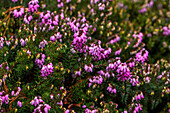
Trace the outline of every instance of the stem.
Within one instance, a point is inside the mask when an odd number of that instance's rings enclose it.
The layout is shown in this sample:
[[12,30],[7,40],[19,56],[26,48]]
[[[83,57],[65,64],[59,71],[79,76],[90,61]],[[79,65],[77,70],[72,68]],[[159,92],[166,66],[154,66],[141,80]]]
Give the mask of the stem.
[[126,81],[124,82],[125,84],[125,91],[124,102],[126,106],[126,99],[125,101],[126,95]]

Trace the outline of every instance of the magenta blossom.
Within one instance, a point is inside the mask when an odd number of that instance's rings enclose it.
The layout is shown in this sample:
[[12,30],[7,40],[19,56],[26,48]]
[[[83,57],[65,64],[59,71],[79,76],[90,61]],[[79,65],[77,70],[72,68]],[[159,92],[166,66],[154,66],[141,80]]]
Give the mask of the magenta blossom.
[[54,68],[53,69],[53,64],[51,63],[50,62],[47,66],[45,65],[44,64],[41,70],[41,75],[42,77],[46,77],[52,73]]
[[3,46],[3,42],[4,38],[2,37],[0,37],[0,50]]
[[44,48],[47,43],[47,41],[43,39],[44,40],[40,42],[39,47],[40,48]]
[[37,0],[32,0],[28,3],[29,11],[29,12],[33,13],[35,10],[36,12],[39,6],[38,3],[40,2]]
[[145,49],[144,47],[140,52],[136,53],[136,54],[135,58],[136,56],[136,60],[139,64],[140,61],[142,64],[148,59],[148,55],[150,53],[146,50]]
[[22,102],[18,101],[17,104],[20,108],[22,106]]
[[13,3],[14,1],[14,3],[18,1],[19,0],[12,0]]
[[84,67],[84,68],[86,72],[92,72],[93,66],[93,64],[90,64],[89,67],[86,63]]
[[20,8],[19,12],[16,8],[13,12],[13,15],[15,18],[22,17],[22,16],[24,13],[24,8]]

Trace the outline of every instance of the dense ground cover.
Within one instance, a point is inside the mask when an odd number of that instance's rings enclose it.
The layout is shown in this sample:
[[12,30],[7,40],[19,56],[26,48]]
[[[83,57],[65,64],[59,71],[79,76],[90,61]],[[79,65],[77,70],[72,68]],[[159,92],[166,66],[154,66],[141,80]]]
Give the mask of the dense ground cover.
[[170,112],[170,84],[169,76],[170,68],[170,15],[170,0],[0,0],[0,113],[76,113],[142,113],[161,113]]

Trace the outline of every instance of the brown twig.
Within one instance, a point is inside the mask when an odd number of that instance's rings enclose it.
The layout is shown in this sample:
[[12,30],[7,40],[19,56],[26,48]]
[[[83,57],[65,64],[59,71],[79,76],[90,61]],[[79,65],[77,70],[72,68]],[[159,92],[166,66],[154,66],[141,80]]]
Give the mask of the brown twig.
[[8,104],[10,105],[9,108],[10,112],[12,109],[12,104],[19,96],[19,95],[16,97],[12,97],[11,99],[12,101]]
[[72,109],[71,108],[76,106],[78,107],[81,107],[81,103],[82,105],[85,100],[84,100],[78,104],[70,104],[68,107],[68,109]]
[[18,6],[11,8],[11,7],[4,13],[7,14],[9,12],[15,10],[13,9],[24,8],[24,6]]
[[10,12],[7,18],[8,18],[8,20],[7,25],[3,35],[4,38],[5,36],[5,34],[9,24],[10,18]]
[[[5,37],[6,31],[8,27],[10,19],[10,12],[6,18],[5,17],[3,21],[7,21],[8,20],[6,28],[4,32],[3,37]],[[10,6],[9,9],[4,13],[7,14],[9,12],[19,8],[24,8],[24,6],[18,6],[11,8]]]
[[9,94],[8,89],[4,80],[3,85],[4,83],[4,88],[5,92]]

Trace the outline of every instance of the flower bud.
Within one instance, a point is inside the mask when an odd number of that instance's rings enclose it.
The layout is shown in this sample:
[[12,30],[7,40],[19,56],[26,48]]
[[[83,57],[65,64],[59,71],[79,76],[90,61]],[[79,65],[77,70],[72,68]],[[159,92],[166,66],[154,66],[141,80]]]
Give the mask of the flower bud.
[[154,91],[153,92],[152,90],[151,95],[154,95]]
[[15,113],[17,113],[18,109],[16,107],[15,109]]
[[26,71],[28,68],[28,66],[26,66]]
[[65,69],[62,67],[59,69],[62,71]]

